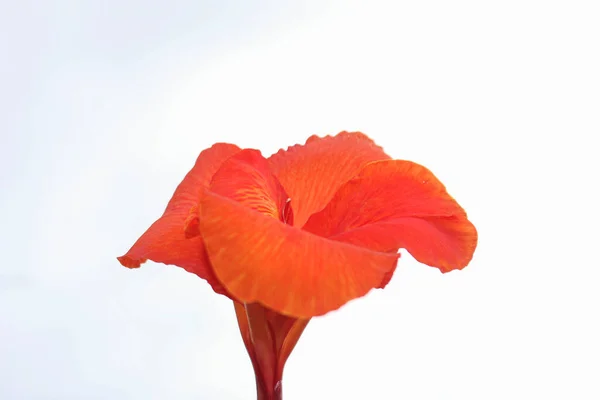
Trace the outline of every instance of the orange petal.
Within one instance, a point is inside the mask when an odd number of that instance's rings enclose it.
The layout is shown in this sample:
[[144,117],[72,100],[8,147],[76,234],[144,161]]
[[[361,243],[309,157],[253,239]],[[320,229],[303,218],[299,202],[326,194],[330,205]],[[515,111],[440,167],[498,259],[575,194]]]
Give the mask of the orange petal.
[[245,149],[225,161],[213,177],[210,184],[210,191],[243,204],[247,207],[279,220],[288,222],[294,218],[288,205],[288,197],[280,183],[270,170],[268,162],[258,150]]
[[232,295],[241,302],[248,303],[258,302],[282,314],[299,318],[306,318],[327,313],[338,308],[350,300],[362,296],[381,283],[385,275],[396,266],[397,254],[382,253],[323,238],[290,226],[232,200],[207,191],[201,200],[200,211],[200,228],[213,269],[217,277]]
[[301,227],[313,213],[318,212],[326,206],[340,186],[356,175],[363,166],[372,161],[383,160],[390,158],[384,151],[365,135],[359,132],[342,132],[337,135],[321,138],[314,136],[308,139],[305,145],[296,145],[280,151],[272,155],[269,159],[271,169],[283,186],[290,197],[295,216],[295,226]]
[[203,190],[224,160],[241,150],[236,146],[231,144],[219,143],[200,153],[194,166],[177,188],[164,213],[137,241],[125,255],[117,258],[121,264],[129,268],[137,268],[148,259],[160,263],[176,265],[207,280],[216,292],[224,294],[224,289],[212,272],[201,237],[186,239],[184,230],[190,209],[197,205]]
[[[439,268],[443,272],[464,268],[472,258],[477,242],[477,231],[462,208],[447,192],[443,184],[425,167],[408,161],[394,160],[369,163],[355,178],[341,187],[327,207],[310,218],[304,229],[315,234],[377,251],[395,252],[400,248],[406,248],[419,262]],[[390,276],[381,283],[384,287]]]

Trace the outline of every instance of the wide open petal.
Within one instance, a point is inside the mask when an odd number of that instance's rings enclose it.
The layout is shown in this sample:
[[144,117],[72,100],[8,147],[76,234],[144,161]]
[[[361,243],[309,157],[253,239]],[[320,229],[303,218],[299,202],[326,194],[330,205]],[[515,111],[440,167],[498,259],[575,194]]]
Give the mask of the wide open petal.
[[443,272],[464,268],[472,258],[477,242],[477,231],[462,208],[447,192],[443,184],[425,167],[408,161],[394,160],[386,160],[372,163],[364,167],[356,177],[341,187],[332,200],[322,211],[312,216],[303,229],[318,235],[378,251],[396,251],[400,248],[406,248],[419,262],[439,268]]
[[310,137],[304,145],[296,145],[280,151],[269,157],[270,168],[283,186],[290,197],[295,216],[294,225],[301,228],[312,214],[321,210],[327,205],[339,187],[356,175],[363,166],[372,161],[383,160],[390,158],[384,151],[365,135],[359,132],[342,132],[335,136],[329,136],[322,138],[315,136]]
[[125,255],[117,258],[121,264],[129,268],[137,268],[148,259],[160,263],[176,265],[207,280],[216,292],[224,294],[224,289],[215,277],[210,266],[202,240],[200,235],[186,240],[184,232],[184,225],[191,209],[197,205],[203,191],[216,171],[227,158],[241,150],[233,144],[217,143],[210,148],[202,151],[193,167],[176,189],[163,214],[135,243]]
[[251,209],[237,202],[207,190],[202,198],[200,207],[200,228],[213,269],[218,279],[235,298],[244,303],[258,302],[282,314],[299,318],[306,318],[327,313],[338,308],[350,300],[365,295],[370,289],[379,286],[386,274],[396,266],[397,254],[377,252],[348,244],[323,238],[285,224],[279,220]]

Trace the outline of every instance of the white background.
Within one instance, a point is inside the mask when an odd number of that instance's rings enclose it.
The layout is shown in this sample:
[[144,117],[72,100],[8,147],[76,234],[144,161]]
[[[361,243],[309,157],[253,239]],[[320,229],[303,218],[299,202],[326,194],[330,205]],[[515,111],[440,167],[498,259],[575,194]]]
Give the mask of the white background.
[[240,339],[231,302],[211,292],[208,284],[178,268],[149,263],[139,270],[126,270],[115,261],[162,212],[173,191],[201,150],[220,140],[262,150],[265,156],[314,134],[334,134],[342,130],[362,130],[394,157],[416,161],[432,169],[466,210],[480,232],[480,242],[473,261],[465,270],[444,275],[413,260],[405,251],[390,285],[310,323],[287,365],[284,382],[284,399],[600,399],[599,293],[598,136],[600,132],[600,14],[595,1],[423,1],[405,2],[295,1],[48,1],[0,2],[0,399],[254,399],[253,370]]

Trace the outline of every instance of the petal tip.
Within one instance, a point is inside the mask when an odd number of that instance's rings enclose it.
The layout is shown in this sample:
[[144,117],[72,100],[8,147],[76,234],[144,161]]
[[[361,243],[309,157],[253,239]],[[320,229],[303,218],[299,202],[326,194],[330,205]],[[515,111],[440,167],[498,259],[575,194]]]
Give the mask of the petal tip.
[[196,237],[200,235],[199,223],[198,208],[195,204],[190,211],[189,214],[184,223],[184,234],[186,239],[190,239]]
[[117,256],[117,260],[121,263],[122,266],[132,269],[139,268],[143,263],[147,261],[146,259],[134,259],[126,255],[118,257]]

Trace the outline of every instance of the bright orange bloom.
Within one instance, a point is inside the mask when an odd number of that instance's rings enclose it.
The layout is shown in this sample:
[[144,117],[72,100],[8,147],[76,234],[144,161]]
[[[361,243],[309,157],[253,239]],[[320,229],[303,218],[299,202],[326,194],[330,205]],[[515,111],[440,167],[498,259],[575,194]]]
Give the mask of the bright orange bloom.
[[464,268],[472,258],[477,242],[477,233],[464,211],[448,193],[442,183],[426,168],[412,162],[391,159],[364,134],[343,132],[335,136],[309,138],[305,145],[292,146],[265,159],[258,150],[241,150],[236,145],[219,143],[201,153],[194,166],[176,190],[164,213],[119,260],[125,267],[136,268],[147,260],[176,265],[206,280],[215,291],[233,300],[240,330],[255,371],[259,399],[281,399],[281,380],[285,363],[310,319],[336,309],[353,299],[367,294],[372,288],[384,288],[393,275],[401,248],[405,248],[420,262],[438,268],[443,272]]

